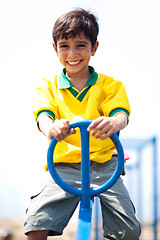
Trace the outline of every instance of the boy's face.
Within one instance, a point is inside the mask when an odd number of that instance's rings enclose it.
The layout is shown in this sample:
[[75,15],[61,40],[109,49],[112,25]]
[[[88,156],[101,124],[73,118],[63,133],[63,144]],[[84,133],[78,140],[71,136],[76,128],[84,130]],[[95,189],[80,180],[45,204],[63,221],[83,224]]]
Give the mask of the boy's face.
[[71,74],[72,73],[79,73],[82,71],[88,71],[88,66],[91,56],[94,56],[98,46],[98,42],[97,41],[93,47],[92,48],[91,41],[84,36],[84,34],[79,35],[81,36],[77,36],[74,38],[64,39],[60,39],[57,41],[57,45],[56,47],[54,43],[53,46],[58,56],[61,63],[66,69],[67,72]]

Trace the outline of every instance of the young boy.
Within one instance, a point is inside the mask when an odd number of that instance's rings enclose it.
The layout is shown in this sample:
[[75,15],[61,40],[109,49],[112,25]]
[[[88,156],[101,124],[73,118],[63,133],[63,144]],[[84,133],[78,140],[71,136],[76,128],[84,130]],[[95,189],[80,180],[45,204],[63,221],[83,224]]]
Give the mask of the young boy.
[[[80,137],[79,130],[70,129],[70,122],[84,119],[93,120],[87,130],[91,132],[90,145],[90,160],[91,186],[96,187],[101,185],[109,179],[115,169],[117,158],[114,145],[109,137],[112,133],[117,132],[126,127],[130,113],[130,108],[124,87],[122,83],[102,74],[98,74],[89,64],[90,58],[95,55],[99,44],[97,40],[99,29],[96,17],[92,14],[82,9],[78,9],[67,13],[60,17],[56,22],[53,29],[53,37],[54,41],[53,46],[61,63],[64,67],[61,75],[56,77],[52,80],[44,80],[44,82],[37,90],[34,107],[34,115],[40,130],[50,139],[54,138],[59,142],[56,147],[54,155],[54,160],[57,172],[62,178],[65,181],[72,186],[79,188],[81,183],[80,150]],[[31,204],[28,210],[25,225],[25,232],[28,236],[28,240],[46,240],[48,236],[62,235],[63,231],[70,219],[80,199],[66,192],[59,187],[55,183],[48,173],[45,173],[48,177],[47,183],[37,192],[31,198]],[[135,240],[139,239],[140,233],[140,225],[135,216],[134,208],[127,191],[120,178],[112,188],[105,192],[99,195],[102,209],[104,236],[108,239],[118,239]],[[47,164],[44,169],[47,171]]]

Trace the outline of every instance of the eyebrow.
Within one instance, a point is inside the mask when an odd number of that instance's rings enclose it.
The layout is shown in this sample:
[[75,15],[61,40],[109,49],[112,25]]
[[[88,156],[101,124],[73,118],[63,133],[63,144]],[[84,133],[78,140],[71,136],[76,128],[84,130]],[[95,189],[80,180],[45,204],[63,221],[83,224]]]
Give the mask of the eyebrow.
[[88,46],[88,42],[84,41],[78,41],[78,43],[80,43],[87,44]]
[[60,42],[58,43],[59,45],[62,44],[66,44],[67,42],[68,41],[64,42]]
[[[83,44],[87,44],[88,46],[88,42],[86,41],[78,41],[77,43]],[[69,42],[65,41],[60,42],[57,44],[61,45],[66,44]]]

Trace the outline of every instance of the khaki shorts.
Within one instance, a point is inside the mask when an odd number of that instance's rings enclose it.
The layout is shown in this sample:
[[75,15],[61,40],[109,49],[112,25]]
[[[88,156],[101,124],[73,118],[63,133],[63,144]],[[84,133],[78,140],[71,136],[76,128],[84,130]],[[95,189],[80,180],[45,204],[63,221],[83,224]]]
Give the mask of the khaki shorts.
[[[46,174],[47,179],[43,186],[31,196],[31,203],[27,211],[24,227],[25,234],[31,231],[44,230],[49,230],[49,236],[62,235],[64,229],[67,225],[79,202],[80,198],[64,191],[55,183],[48,172]],[[115,185],[110,189],[99,195],[102,211],[104,235],[105,237],[110,236],[114,239],[138,240],[140,235],[140,225],[135,216],[135,210],[130,198],[127,190],[121,178],[119,178]],[[111,160],[103,163],[90,162],[90,175],[91,187],[95,188],[100,186],[110,178],[114,171],[117,163],[117,157],[113,157]],[[55,165],[58,173],[65,182],[74,187],[79,188],[81,187],[81,167],[79,163],[72,164],[70,163],[60,163]]]

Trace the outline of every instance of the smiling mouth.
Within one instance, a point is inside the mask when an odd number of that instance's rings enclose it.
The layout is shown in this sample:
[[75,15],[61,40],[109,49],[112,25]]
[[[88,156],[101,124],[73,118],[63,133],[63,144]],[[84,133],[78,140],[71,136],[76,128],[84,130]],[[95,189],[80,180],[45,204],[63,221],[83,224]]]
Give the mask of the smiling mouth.
[[78,64],[82,61],[80,60],[76,61],[67,61],[68,64],[72,66],[73,66]]

